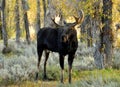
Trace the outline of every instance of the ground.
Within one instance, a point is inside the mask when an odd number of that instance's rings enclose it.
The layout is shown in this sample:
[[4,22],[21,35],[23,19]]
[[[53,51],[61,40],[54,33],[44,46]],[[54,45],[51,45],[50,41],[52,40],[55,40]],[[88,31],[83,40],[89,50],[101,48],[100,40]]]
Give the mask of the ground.
[[34,79],[37,68],[37,57],[36,42],[33,42],[29,45],[24,41],[17,45],[16,44],[14,40],[9,40],[9,46],[11,47],[12,51],[11,53],[5,55],[1,53],[3,46],[2,42],[0,42],[0,87],[120,87],[120,50],[118,49],[114,51],[114,62],[113,62],[116,69],[103,69],[101,70],[95,69],[94,64],[94,60],[93,56],[94,50],[93,48],[88,48],[85,43],[80,43],[79,41],[79,47],[76,53],[75,59],[73,63],[72,80],[72,84],[68,84],[68,65],[67,58],[65,58],[65,65],[64,80],[64,84],[61,84],[60,81],[60,70],[58,54],[52,53],[50,53],[50,58],[48,59],[47,68],[47,76],[51,79],[47,81],[44,81],[42,80],[43,76],[43,68],[44,54],[41,61],[41,62],[38,82],[35,82]]
[[120,87],[120,70],[107,69],[105,70],[100,70],[84,71],[78,71],[74,70],[72,76],[73,74],[72,84],[68,84],[67,77],[66,75],[65,78],[64,84],[61,84],[59,80],[47,81],[39,80],[38,82],[32,81],[24,81],[19,83],[19,82],[7,85],[4,87],[8,86],[6,87]]

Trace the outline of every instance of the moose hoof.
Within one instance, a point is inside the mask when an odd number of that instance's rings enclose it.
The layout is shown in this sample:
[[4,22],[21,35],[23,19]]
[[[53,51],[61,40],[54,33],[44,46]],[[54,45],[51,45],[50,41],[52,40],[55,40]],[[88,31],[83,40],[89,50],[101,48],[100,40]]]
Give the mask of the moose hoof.
[[44,74],[43,79],[45,81],[49,80],[46,74],[45,76]]
[[34,79],[37,83],[38,80],[38,73],[36,73],[36,75]]

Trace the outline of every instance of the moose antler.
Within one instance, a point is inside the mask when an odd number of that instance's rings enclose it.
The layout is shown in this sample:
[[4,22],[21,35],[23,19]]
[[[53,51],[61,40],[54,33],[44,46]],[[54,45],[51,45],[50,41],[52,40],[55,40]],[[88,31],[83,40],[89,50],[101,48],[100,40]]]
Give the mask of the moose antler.
[[55,22],[55,18],[51,18],[51,19],[55,25],[56,27],[60,27],[60,25]]
[[82,23],[84,18],[84,13],[81,9],[79,12],[79,13],[81,16],[82,17],[78,17],[72,16],[74,17],[76,22],[75,23],[76,25]]
[[[57,24],[59,23],[61,19],[61,15],[60,14],[56,14],[58,15],[54,15],[56,16],[52,18],[51,19],[55,25],[57,27],[61,27],[61,25]],[[56,22],[57,22],[58,23],[56,23]]]

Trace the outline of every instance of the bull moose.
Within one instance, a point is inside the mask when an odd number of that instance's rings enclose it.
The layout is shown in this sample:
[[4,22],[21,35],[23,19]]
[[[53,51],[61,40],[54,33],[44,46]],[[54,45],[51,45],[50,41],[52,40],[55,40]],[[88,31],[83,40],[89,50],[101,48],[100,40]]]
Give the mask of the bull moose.
[[[54,20],[52,21],[59,27],[53,28],[49,27],[45,27],[40,29],[37,34],[37,46],[38,60],[37,67],[39,70],[39,66],[40,64],[41,58],[43,51],[45,51],[45,55],[44,68],[44,79],[46,79],[46,65],[49,55],[49,51],[55,52],[59,53],[59,61],[61,69],[61,76],[60,80],[63,84],[63,79],[64,63],[64,58],[67,54],[68,56],[68,64],[69,68],[68,66],[69,78],[69,83],[71,83],[71,76],[72,64],[74,59],[75,53],[77,49],[78,46],[77,33],[74,27],[78,24],[82,22],[83,17],[80,18],[74,17],[76,21],[77,22],[72,23],[68,23],[63,26],[58,26],[60,25],[56,24]],[[36,74],[36,79],[38,79],[38,71]]]

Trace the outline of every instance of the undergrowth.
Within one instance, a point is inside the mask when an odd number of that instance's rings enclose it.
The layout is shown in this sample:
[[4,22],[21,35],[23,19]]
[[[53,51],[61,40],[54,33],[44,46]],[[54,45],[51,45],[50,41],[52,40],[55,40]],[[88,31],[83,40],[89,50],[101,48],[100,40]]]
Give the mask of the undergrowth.
[[38,83],[37,83],[34,81],[36,72],[37,70],[37,55],[36,42],[33,42],[29,45],[28,46],[25,42],[21,42],[18,46],[14,41],[15,40],[11,40],[9,44],[9,45],[12,49],[11,53],[4,55],[1,53],[2,45],[0,44],[0,86],[19,87],[56,87],[54,86],[61,87],[120,87],[120,65],[119,50],[115,50],[114,53],[115,54],[114,57],[113,63],[115,68],[119,69],[117,70],[113,69],[99,70],[95,70],[94,67],[94,60],[93,55],[94,51],[93,48],[87,48],[85,44],[83,43],[79,43],[79,46],[73,63],[73,67],[72,78],[73,82],[72,84],[68,84],[68,64],[66,56],[65,59],[64,81],[65,83],[64,84],[60,84],[60,72],[59,57],[57,53],[52,53],[51,51],[47,64],[47,75],[49,79],[48,81],[43,81],[43,70],[44,56],[44,52],[43,54],[40,66],[39,77]]

